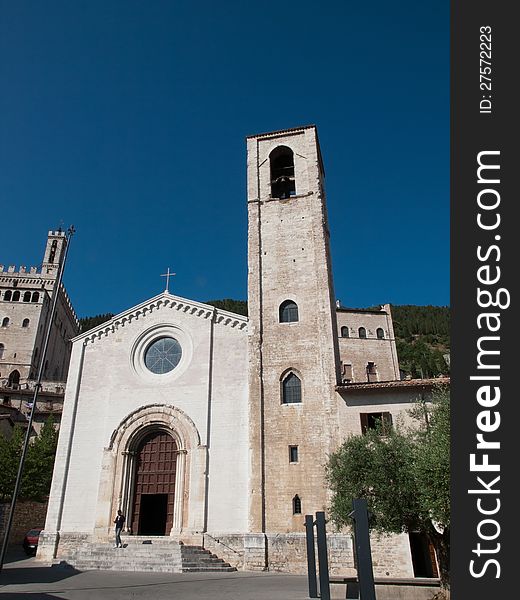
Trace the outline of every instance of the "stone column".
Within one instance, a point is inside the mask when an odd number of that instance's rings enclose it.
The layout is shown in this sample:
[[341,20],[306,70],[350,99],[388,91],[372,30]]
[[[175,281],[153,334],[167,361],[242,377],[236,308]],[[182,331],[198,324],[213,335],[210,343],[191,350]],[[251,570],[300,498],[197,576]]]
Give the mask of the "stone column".
[[173,524],[170,535],[177,535],[181,533],[183,525],[184,486],[187,450],[179,450],[177,455],[176,466],[175,489],[174,505]]
[[134,484],[134,474],[135,452],[129,451],[123,451],[122,453],[124,462],[123,467],[123,474],[122,491],[119,503],[126,518],[124,531],[129,532],[131,525],[131,514],[133,498]]

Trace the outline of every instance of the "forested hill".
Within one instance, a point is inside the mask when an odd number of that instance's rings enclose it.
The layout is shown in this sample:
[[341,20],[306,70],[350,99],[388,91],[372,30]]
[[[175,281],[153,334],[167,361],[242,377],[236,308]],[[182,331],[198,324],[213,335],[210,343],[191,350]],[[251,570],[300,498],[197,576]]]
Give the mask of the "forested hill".
[[113,313],[106,313],[90,317],[84,317],[79,319],[80,329],[80,334],[110,320],[114,315]]
[[205,303],[216,307],[223,310],[246,316],[248,315],[248,308],[247,301],[242,300],[225,299],[221,300],[210,300]]
[[444,337],[448,340],[450,333],[450,312],[449,307],[406,305],[391,305],[395,335],[401,338],[408,338],[414,335],[439,336]]
[[391,307],[400,368],[405,374],[414,377],[432,377],[442,374],[449,375],[450,333],[450,307],[403,305],[392,305]]
[[[441,374],[449,374],[450,333],[450,307],[406,305],[391,305],[400,368],[405,376],[420,377],[434,377]],[[205,303],[230,312],[247,316],[247,302],[242,300],[223,299],[206,301]],[[80,319],[81,332],[86,331],[112,318],[112,312]]]

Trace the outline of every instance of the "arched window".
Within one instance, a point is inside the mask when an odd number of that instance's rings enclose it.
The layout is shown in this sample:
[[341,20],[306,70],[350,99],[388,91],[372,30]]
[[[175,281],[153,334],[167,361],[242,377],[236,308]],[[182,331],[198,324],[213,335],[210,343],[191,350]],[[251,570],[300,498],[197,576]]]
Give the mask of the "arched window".
[[367,335],[366,330],[364,327],[360,327],[358,330],[359,338],[364,339],[366,339]]
[[39,292],[33,292],[32,297],[32,302],[38,302],[39,300]]
[[30,320],[27,318],[25,318],[22,323],[22,327],[25,328],[27,328],[29,326]]
[[52,263],[54,262],[57,246],[57,240],[53,240],[51,247],[49,259],[49,262]]
[[384,339],[385,335],[384,334],[384,330],[381,328],[377,328],[376,333],[377,339]]
[[5,348],[4,344],[0,343],[0,359],[2,359],[4,355]]
[[2,327],[8,327],[10,321],[8,317],[5,317],[2,321]]
[[7,290],[4,295],[4,300],[7,301],[11,301],[12,296],[12,292],[11,290]]
[[280,305],[279,312],[279,321],[282,323],[291,322],[295,322],[299,321],[298,308],[297,304],[291,300],[286,300]]
[[8,378],[8,387],[10,387],[16,389],[18,388],[20,379],[20,374],[18,370],[13,370],[10,374]]
[[30,291],[26,291],[23,296],[23,302],[30,302],[31,300],[31,293]]
[[295,179],[294,160],[293,151],[286,146],[279,146],[270,153],[271,196],[275,198],[287,198],[296,195]]
[[295,495],[292,501],[293,514],[301,514],[302,512],[301,500],[298,495]]
[[16,290],[13,294],[12,300],[15,301],[19,301],[20,299],[20,291]]
[[286,404],[293,403],[301,403],[302,400],[301,395],[301,381],[292,371],[282,380],[282,403]]
[[342,328],[341,326],[341,337],[348,338],[349,336],[349,329],[347,326],[343,326]]

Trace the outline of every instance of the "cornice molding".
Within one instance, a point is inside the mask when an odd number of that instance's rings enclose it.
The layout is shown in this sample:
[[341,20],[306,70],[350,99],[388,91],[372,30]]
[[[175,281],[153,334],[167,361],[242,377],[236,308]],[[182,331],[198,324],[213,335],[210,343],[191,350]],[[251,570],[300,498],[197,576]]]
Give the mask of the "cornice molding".
[[242,330],[246,328],[248,321],[246,317],[218,309],[212,306],[189,300],[163,292],[163,293],[114,317],[110,320],[74,338],[73,343],[82,339],[84,344],[92,343],[113,333],[133,322],[143,318],[155,311],[163,309],[177,310],[204,319],[213,319],[215,324],[219,325],[228,326]]

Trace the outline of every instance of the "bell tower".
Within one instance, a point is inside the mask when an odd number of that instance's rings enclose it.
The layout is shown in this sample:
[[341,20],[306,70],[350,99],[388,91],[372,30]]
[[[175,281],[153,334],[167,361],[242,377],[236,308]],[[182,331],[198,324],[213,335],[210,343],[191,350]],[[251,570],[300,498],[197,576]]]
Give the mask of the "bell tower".
[[60,230],[56,231],[49,231],[48,233],[47,242],[42,265],[42,274],[57,276],[59,271],[59,267],[64,253],[67,242],[65,232]]
[[336,392],[339,368],[335,302],[330,260],[329,235],[324,186],[324,172],[316,127],[308,126],[248,137],[248,295],[249,317],[249,376],[251,463],[250,530],[266,532],[302,531],[304,515],[323,510],[327,503],[324,467],[337,427]]

